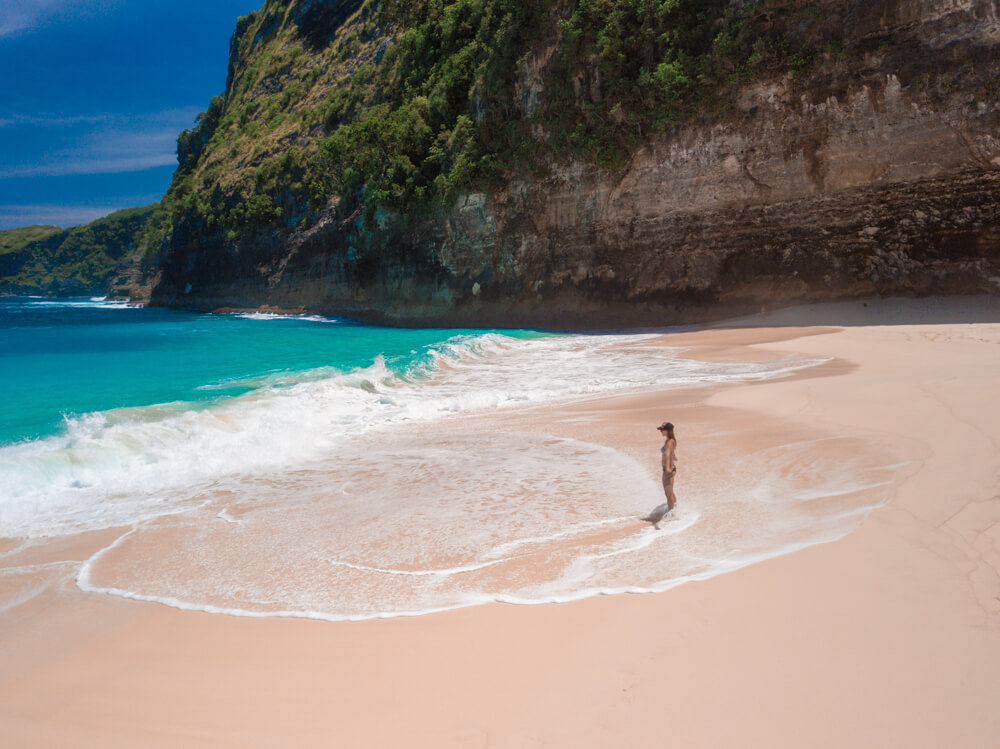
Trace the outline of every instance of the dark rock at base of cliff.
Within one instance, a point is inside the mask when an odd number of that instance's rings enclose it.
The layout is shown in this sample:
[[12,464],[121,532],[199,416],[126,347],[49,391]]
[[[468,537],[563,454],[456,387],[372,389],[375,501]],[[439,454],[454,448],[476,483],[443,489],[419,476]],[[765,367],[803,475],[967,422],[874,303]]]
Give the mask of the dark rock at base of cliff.
[[450,255],[451,265],[428,261],[448,239],[439,229],[448,222],[428,222],[402,232],[399,223],[368,231],[355,224],[328,223],[291,242],[275,235],[253,247],[231,245],[225,252],[176,252],[164,260],[163,277],[152,303],[206,309],[270,305],[281,308],[305,308],[375,322],[410,325],[469,325],[601,328],[688,323],[794,304],[864,296],[909,296],[995,292],[1000,262],[1000,171],[970,170],[954,176],[820,195],[810,198],[702,212],[678,212],[659,218],[595,224],[589,231],[532,234],[528,251],[512,217],[507,236],[488,249],[489,263],[481,264],[484,247],[469,245],[468,255]]

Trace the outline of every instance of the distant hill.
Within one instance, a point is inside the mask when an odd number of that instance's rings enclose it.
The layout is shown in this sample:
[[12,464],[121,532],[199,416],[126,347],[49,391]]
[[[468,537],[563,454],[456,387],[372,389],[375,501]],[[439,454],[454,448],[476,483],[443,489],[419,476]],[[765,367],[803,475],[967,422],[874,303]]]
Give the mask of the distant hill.
[[42,225],[33,225],[14,229],[0,231],[0,255],[19,251],[28,244],[46,239],[54,234],[65,231],[61,228],[56,226]]
[[86,225],[67,229],[51,226],[33,226],[0,231],[0,294],[31,294],[54,295],[104,294],[121,266],[135,255],[139,245],[139,237],[156,208],[155,205],[121,210]]

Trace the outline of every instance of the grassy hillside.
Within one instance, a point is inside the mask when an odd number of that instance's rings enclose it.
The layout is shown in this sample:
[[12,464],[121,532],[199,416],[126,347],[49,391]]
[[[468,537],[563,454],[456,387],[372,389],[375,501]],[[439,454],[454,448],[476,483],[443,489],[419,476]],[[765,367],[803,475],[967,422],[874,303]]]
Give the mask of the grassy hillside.
[[355,81],[358,86],[383,50],[381,34],[375,19],[375,4],[372,0],[310,3],[268,0],[261,10],[239,19],[231,44],[229,76],[225,93],[214,98],[192,130],[182,132],[178,139],[178,170],[150,226],[146,242],[154,254],[179,224],[187,236],[225,241],[270,225],[292,229],[315,207],[307,184],[326,129],[324,120],[331,94]]
[[244,237],[286,232],[314,221],[322,209],[335,203],[340,220],[363,217],[369,224],[381,209],[419,218],[463,189],[545,169],[567,156],[614,168],[647,138],[694,118],[731,118],[735,90],[747,81],[790,74],[803,78],[841,53],[823,25],[832,3],[768,0],[735,3],[725,0],[581,0],[577,2],[498,0],[267,0],[261,10],[240,19],[233,37],[227,88],[178,140],[179,169],[150,227],[147,244],[155,253],[177,228],[186,245],[237,243]]
[[46,239],[54,234],[65,231],[59,227],[44,225],[34,225],[30,226],[0,231],[0,255],[19,251],[27,245],[36,242]]
[[156,205],[118,211],[84,226],[65,229],[54,227],[28,227],[0,232],[0,247],[4,248],[0,258],[0,293],[32,293],[55,294],[102,293],[120,261],[135,253],[139,246],[138,240]]

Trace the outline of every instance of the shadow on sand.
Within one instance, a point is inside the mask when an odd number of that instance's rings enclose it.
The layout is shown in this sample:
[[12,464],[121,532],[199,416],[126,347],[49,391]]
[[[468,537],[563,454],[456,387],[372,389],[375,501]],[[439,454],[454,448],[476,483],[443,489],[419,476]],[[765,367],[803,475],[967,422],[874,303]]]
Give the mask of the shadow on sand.
[[766,327],[802,327],[823,326],[846,327],[901,325],[1000,323],[1000,295],[915,298],[878,298],[805,305],[767,311],[764,315],[758,314],[735,318],[706,325],[703,329]]

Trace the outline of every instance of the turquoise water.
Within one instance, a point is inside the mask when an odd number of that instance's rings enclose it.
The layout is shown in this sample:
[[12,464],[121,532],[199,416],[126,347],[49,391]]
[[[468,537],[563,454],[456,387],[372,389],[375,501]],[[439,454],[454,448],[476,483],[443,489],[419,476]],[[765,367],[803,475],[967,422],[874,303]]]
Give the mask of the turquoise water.
[[[0,299],[0,389],[6,402],[0,413],[0,444],[54,435],[65,428],[67,420],[85,414],[154,404],[184,402],[194,407],[209,405],[246,393],[266,382],[279,384],[315,369],[347,371],[372,365],[381,356],[389,369],[400,374],[426,363],[433,347],[457,336],[481,334],[485,331],[429,329],[399,329],[359,325],[331,318],[201,314],[154,308],[131,307],[87,298],[54,300],[17,297]],[[540,335],[525,331],[505,331],[506,337],[525,338]]]
[[[29,599],[71,571],[80,589],[206,611],[249,616],[294,616],[338,620],[422,613],[492,601],[535,603],[625,591],[661,590],[847,533],[884,499],[898,458],[858,447],[861,465],[815,451],[816,436],[723,459],[731,439],[727,423],[697,430],[683,411],[652,405],[628,444],[649,446],[644,452],[608,442],[605,401],[592,412],[583,401],[599,394],[682,388],[777,377],[820,362],[791,357],[765,361],[701,362],[652,335],[559,335],[527,331],[395,329],[357,325],[330,318],[202,314],[130,307],[93,300],[0,299],[0,523],[1,611]],[[661,502],[658,423],[678,422],[682,454],[678,514],[661,532],[637,520]],[[121,531],[115,540],[85,561],[35,565],[29,551],[49,538],[111,527]],[[512,421],[493,412],[509,408],[525,409]],[[574,408],[534,409],[575,400]]]

